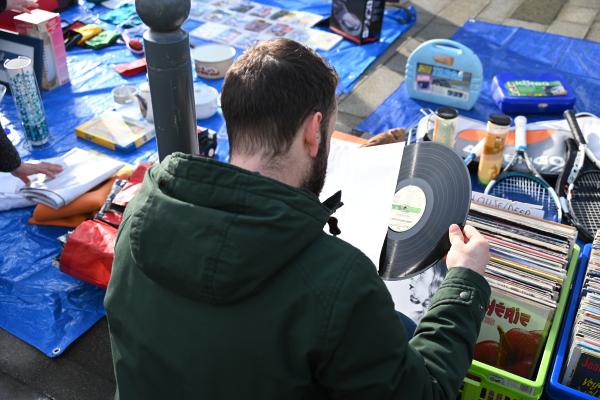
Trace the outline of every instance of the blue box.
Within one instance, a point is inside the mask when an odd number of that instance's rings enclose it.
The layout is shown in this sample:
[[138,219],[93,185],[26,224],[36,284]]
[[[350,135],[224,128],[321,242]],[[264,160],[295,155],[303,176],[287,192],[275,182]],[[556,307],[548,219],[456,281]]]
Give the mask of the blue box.
[[482,64],[477,55],[469,48],[458,42],[445,39],[435,39],[423,43],[412,52],[406,64],[406,73],[405,86],[410,97],[416,99],[465,110],[470,110],[479,98],[483,76]]
[[560,76],[552,73],[522,75],[506,72],[494,76],[492,84],[492,96],[498,107],[506,114],[561,114],[565,110],[573,108],[576,98],[574,92]]
[[579,306],[582,288],[592,247],[592,244],[586,244],[581,252],[577,271],[573,285],[571,289],[570,297],[557,348],[551,368],[550,378],[546,385],[546,394],[549,400],[596,400],[594,396],[581,392],[563,384],[560,382],[561,374],[568,351],[572,328]]

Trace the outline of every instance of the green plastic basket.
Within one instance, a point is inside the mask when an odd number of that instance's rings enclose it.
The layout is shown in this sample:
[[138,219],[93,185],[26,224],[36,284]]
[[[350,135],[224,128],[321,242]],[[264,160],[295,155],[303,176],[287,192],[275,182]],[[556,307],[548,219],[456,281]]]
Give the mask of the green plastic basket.
[[580,250],[579,246],[575,246],[571,258],[566,279],[560,295],[558,305],[543,353],[537,375],[535,380],[530,380],[511,373],[474,360],[464,381],[461,400],[539,400],[543,392],[545,381],[550,368],[554,348],[556,343],[569,294],[571,288]]

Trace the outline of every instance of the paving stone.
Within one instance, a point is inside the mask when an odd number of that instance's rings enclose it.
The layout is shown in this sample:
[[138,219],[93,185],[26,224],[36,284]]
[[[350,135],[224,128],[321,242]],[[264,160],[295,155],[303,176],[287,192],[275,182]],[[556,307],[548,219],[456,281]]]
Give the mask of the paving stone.
[[549,27],[547,31],[549,33],[551,33],[578,38],[585,38],[586,34],[589,29],[589,25],[582,25],[569,22],[561,21],[556,20]]
[[433,14],[436,14],[444,8],[449,4],[452,3],[452,0],[414,0],[410,3],[421,8]]
[[524,21],[533,22],[544,25],[550,25],[554,20],[563,6],[565,0],[526,0],[512,13],[511,18]]
[[487,5],[476,17],[477,19],[486,21],[491,22],[501,23],[512,14],[515,10],[524,0],[491,0],[490,4]]
[[395,49],[395,53],[389,60],[385,62],[385,66],[390,69],[399,73],[404,74],[406,64],[407,60],[410,55],[423,41],[419,39],[410,37],[405,41],[397,48]]
[[490,0],[455,0],[444,8],[438,15],[440,17],[458,26],[462,26],[467,20],[476,16],[489,4]]
[[29,387],[25,384],[16,380],[11,377],[0,372],[0,399],[21,400],[53,400],[48,397],[43,395]]
[[591,26],[586,36],[586,39],[593,41],[600,42],[600,22],[596,22],[591,25]]
[[440,17],[436,17],[425,27],[414,36],[418,39],[425,41],[438,38],[449,38],[455,33],[458,28],[458,26]]
[[600,9],[600,0],[569,0],[566,5],[571,5],[575,6],[591,8]]
[[339,111],[359,117],[365,117],[371,114],[375,108],[393,92],[403,81],[403,75],[390,69],[384,65],[377,68],[368,76],[360,82],[349,96],[342,100],[339,107]]
[[30,387],[41,392],[51,398],[59,400],[113,400],[115,391],[115,383],[86,370],[77,364],[59,357],[53,360],[53,368],[49,368],[45,370],[32,382],[28,383]]
[[38,350],[22,341],[4,330],[0,329],[0,371],[12,377],[18,381],[28,384],[34,380],[38,375],[50,365],[52,360],[48,358]]
[[96,374],[106,379],[114,382],[114,371],[112,361],[111,348],[107,322],[106,318],[102,318],[98,323],[93,326],[90,330],[72,344],[61,356],[61,357],[77,364],[88,371],[92,371]]
[[548,25],[545,25],[533,22],[525,21],[510,18],[504,20],[503,25],[514,26],[532,30],[537,31],[545,32],[548,28]]
[[598,9],[590,8],[586,8],[578,6],[569,5],[565,5],[560,12],[557,17],[557,21],[562,21],[574,23],[582,25],[589,25],[593,22],[595,17],[598,12]]
[[338,112],[336,130],[346,133],[351,133],[358,124],[362,122],[363,118],[355,116],[354,115],[342,112]]
[[417,21],[405,35],[413,35],[422,30],[426,26],[435,18],[435,14],[434,14],[427,10],[415,4],[413,5],[416,11],[417,17]]

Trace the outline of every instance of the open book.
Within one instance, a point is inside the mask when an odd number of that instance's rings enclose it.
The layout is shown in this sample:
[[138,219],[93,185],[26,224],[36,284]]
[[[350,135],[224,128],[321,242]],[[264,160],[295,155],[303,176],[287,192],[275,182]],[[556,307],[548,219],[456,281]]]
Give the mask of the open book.
[[53,208],[61,208],[107,179],[123,167],[123,163],[114,159],[77,148],[75,148],[59,157],[45,161],[59,164],[63,166],[63,171],[52,179],[40,174],[31,176],[29,185],[21,187],[18,192],[23,197],[36,203],[44,204]]

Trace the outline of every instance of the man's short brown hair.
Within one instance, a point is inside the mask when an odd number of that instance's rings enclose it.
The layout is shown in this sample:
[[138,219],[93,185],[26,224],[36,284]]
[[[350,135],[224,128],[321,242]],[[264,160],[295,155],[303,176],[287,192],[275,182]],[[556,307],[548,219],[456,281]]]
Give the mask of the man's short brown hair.
[[249,49],[235,62],[226,75],[222,90],[221,102],[229,139],[231,151],[243,154],[252,154],[259,153],[272,156],[278,156],[288,151],[298,130],[306,118],[313,112],[319,111],[323,114],[322,129],[323,132],[335,108],[335,96],[338,79],[336,72],[318,54],[299,43],[286,39],[278,39],[264,42]]

